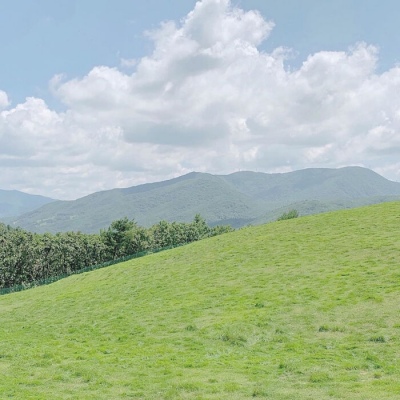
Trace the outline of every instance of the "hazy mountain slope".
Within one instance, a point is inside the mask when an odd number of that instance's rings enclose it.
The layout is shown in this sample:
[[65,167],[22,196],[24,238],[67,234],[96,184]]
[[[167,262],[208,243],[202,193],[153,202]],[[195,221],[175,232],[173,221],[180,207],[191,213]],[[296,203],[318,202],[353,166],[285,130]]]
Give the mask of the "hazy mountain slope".
[[400,201],[400,195],[398,196],[375,196],[352,199],[339,199],[335,201],[313,200],[308,200],[287,204],[273,209],[273,210],[265,212],[262,216],[253,220],[251,224],[254,225],[262,224],[273,221],[276,221],[279,216],[293,209],[297,210],[300,216],[304,216],[339,210],[348,209],[394,201]]
[[13,190],[0,190],[0,218],[5,218],[14,216],[18,216],[40,207],[44,205],[54,201],[53,199],[42,196],[34,195],[27,194],[19,191]]
[[400,195],[400,183],[389,181],[371,170],[359,167],[347,167],[338,169],[308,169],[279,174],[270,174],[250,172],[239,172],[223,177],[240,191],[250,196],[270,202],[289,203],[298,202],[304,200],[326,200],[330,201],[338,199],[355,199],[374,196],[381,196]]
[[84,232],[95,232],[110,225],[112,221],[127,216],[136,220],[140,225],[149,226],[163,219],[170,221],[192,221],[196,213],[200,213],[211,224],[216,224],[220,222],[241,221],[246,224],[262,213],[262,207],[259,201],[239,192],[231,185],[219,177],[207,174],[192,173],[181,177],[163,182],[143,185],[125,189],[117,189],[95,193],[75,201],[59,201],[34,211],[14,220],[14,224],[29,230],[39,232],[51,232],[77,230]]
[[200,213],[210,224],[230,224],[235,227],[272,219],[281,209],[293,204],[302,213],[304,209],[308,210],[305,214],[358,206],[385,200],[400,194],[400,184],[390,181],[367,169],[356,167],[349,167],[340,169],[310,169],[282,174],[270,174],[250,172],[240,172],[225,176],[197,173],[192,173],[171,180],[123,189],[117,189],[96,193],[74,201],[53,203],[15,219],[13,223],[26,229],[38,232],[52,232],[74,230],[86,232],[96,232],[108,226],[114,220],[124,217],[133,218],[141,225],[149,226],[163,219],[170,221],[191,221],[196,213]]
[[0,392],[4,398],[39,399],[202,399],[221,400],[263,398],[280,400],[397,399],[400,392],[399,280],[400,228],[400,203],[388,203],[383,205],[306,217],[245,229],[93,272],[74,276],[43,287],[0,297],[0,372]]

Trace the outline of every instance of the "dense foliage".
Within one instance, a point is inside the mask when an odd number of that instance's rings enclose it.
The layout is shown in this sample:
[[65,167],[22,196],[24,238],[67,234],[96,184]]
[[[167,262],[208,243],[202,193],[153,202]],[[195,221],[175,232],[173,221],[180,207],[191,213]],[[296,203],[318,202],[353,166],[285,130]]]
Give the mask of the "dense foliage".
[[125,218],[114,221],[108,229],[100,232],[100,234],[85,234],[78,232],[72,232],[52,234],[38,234],[0,224],[0,288],[27,284],[59,275],[68,274],[92,265],[99,264],[144,251],[188,243],[233,230],[228,226],[208,227],[205,221],[200,215],[197,215],[192,223],[181,223],[162,221],[148,229],[138,226],[135,221]]
[[279,221],[291,219],[299,217],[299,214],[297,210],[295,209],[293,209],[287,212],[284,212],[282,215],[278,217],[277,221]]

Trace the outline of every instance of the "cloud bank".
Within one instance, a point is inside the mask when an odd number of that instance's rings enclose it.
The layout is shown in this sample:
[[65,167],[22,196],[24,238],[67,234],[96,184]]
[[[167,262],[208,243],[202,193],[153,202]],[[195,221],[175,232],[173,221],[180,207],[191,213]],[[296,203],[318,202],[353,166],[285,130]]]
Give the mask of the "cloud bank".
[[377,73],[378,49],[362,42],[345,51],[332,52],[322,51],[310,55],[297,70],[290,68],[286,61],[291,55],[290,49],[277,48],[271,53],[261,51],[260,46],[273,31],[274,24],[255,11],[243,11],[227,0],[203,0],[197,2],[193,10],[179,22],[165,22],[145,36],[154,43],[152,53],[132,63],[132,73],[106,66],[96,66],[85,76],[67,80],[62,76],[54,76],[50,82],[52,93],[65,106],[62,112],[52,111],[42,99],[28,98],[21,104],[11,107],[7,94],[0,90],[0,187],[9,187],[59,198],[75,198],[101,189],[133,185],[170,178],[193,170],[215,173],[228,173],[243,169],[269,172],[286,171],[311,167],[338,167],[348,165],[359,165],[371,168],[390,179],[400,180],[400,67],[396,66],[382,74]]

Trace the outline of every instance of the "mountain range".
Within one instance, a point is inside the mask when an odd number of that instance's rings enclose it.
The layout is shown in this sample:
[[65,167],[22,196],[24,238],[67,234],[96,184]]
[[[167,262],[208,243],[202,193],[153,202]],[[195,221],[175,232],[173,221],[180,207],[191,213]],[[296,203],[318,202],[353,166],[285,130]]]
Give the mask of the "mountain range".
[[32,195],[22,192],[14,190],[0,190],[0,218],[15,217],[31,211],[36,209],[46,204],[53,202],[55,200],[50,198],[42,196],[36,195]]
[[371,170],[359,167],[346,167],[338,169],[308,169],[285,173],[277,173],[271,174],[246,171],[225,175],[216,175],[194,172],[169,180],[135,186],[127,188],[102,191],[71,201],[52,201],[52,199],[41,198],[46,204],[36,208],[12,218],[1,218],[4,222],[35,232],[52,232],[79,231],[87,233],[94,233],[109,226],[113,220],[125,217],[133,219],[140,225],[149,226],[162,220],[173,221],[192,221],[196,213],[200,213],[210,225],[229,224],[236,228],[251,224],[258,224],[274,220],[284,212],[294,208],[302,215],[314,214],[322,212],[371,204],[400,199],[400,183],[389,181]]

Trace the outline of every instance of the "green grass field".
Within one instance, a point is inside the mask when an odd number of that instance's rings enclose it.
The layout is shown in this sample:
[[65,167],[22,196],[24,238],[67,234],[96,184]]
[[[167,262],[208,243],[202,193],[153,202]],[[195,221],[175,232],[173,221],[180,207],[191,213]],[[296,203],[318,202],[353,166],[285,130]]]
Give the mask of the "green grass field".
[[277,222],[242,230],[92,272],[70,277],[47,286],[0,297],[0,398],[31,399],[302,399],[332,399],[371,400],[400,399],[400,202]]

